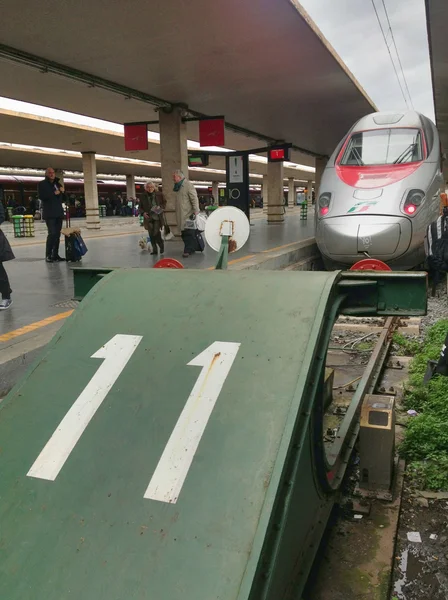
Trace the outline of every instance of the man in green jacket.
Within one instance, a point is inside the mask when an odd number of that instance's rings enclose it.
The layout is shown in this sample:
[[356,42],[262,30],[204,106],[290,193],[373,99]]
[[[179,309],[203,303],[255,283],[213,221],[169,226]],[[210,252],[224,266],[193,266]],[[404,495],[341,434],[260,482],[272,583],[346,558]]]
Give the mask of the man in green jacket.
[[186,228],[186,223],[191,217],[199,214],[199,205],[197,193],[192,183],[187,179],[182,171],[177,170],[173,173],[174,189],[176,193],[176,205],[177,223],[180,229],[184,247],[183,257],[186,258],[195,252],[196,248],[195,230]]

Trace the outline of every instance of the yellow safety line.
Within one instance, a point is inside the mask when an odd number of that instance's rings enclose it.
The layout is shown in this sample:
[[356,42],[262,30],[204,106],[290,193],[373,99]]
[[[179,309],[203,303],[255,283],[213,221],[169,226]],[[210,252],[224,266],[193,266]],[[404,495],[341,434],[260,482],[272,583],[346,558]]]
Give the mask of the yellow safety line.
[[297,241],[283,245],[276,247],[272,248],[262,251],[264,253],[275,251],[289,247],[296,244],[300,242],[302,240],[299,240]]
[[71,315],[75,311],[70,310],[68,311],[59,313],[55,315],[42,320],[23,327],[2,335],[0,335],[0,342],[6,342],[10,340],[25,334],[39,329],[56,322],[65,319]]
[[243,262],[250,259],[255,257],[257,255],[250,255],[243,257],[229,261],[228,264],[230,265],[238,263]]

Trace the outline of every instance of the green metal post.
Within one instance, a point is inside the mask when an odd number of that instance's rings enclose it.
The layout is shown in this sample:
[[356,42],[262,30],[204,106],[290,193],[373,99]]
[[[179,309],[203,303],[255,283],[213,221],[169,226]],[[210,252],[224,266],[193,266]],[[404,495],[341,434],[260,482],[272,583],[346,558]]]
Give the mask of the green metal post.
[[223,235],[221,239],[221,245],[218,256],[217,262],[214,270],[226,270],[228,265],[228,254],[229,236]]

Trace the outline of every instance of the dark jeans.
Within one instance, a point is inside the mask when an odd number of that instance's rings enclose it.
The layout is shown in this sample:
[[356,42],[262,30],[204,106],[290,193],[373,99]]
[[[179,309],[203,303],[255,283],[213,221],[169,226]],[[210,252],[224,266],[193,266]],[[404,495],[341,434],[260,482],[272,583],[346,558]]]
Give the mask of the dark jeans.
[[184,243],[184,254],[193,254],[196,249],[196,245],[195,232],[194,230],[186,229],[181,232],[181,236]]
[[4,264],[0,262],[0,293],[2,297],[2,299],[7,300],[5,299],[10,299],[11,295],[11,291],[9,280],[5,269],[3,265]]
[[164,242],[162,238],[162,235],[159,221],[151,221],[151,219],[148,223],[148,234],[150,238],[151,242],[153,246],[153,251],[157,252],[157,246],[159,246],[161,253],[164,253]]
[[150,234],[150,239],[153,246],[153,251],[157,251],[157,246],[159,246],[161,254],[162,253],[164,253],[164,241],[163,241],[161,232],[160,230],[155,234]]
[[62,217],[58,218],[46,219],[46,222],[48,233],[46,245],[46,258],[57,258],[59,251],[60,237],[61,233],[63,218]]

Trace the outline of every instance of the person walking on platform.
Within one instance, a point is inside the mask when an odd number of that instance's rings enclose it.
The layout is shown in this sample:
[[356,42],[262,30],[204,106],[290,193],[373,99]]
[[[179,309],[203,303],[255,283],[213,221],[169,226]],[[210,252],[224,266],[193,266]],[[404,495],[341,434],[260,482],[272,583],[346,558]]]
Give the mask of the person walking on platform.
[[[11,295],[12,291],[10,287],[8,276],[4,267],[3,263],[15,258],[8,240],[0,228],[0,291],[2,299],[0,301],[0,311],[7,310],[12,304]],[[2,202],[0,202],[0,226],[5,220],[5,210]]]
[[199,203],[196,191],[192,183],[186,179],[182,171],[177,170],[173,173],[174,191],[177,195],[176,204],[177,223],[181,231],[182,239],[184,243],[184,248],[183,257],[185,258],[194,253],[196,248],[195,234],[194,230],[186,229],[186,221],[199,214]]
[[161,192],[156,192],[155,182],[149,180],[145,185],[145,193],[142,198],[139,207],[140,214],[143,214],[144,219],[143,224],[148,233],[153,248],[152,255],[157,255],[158,251],[157,246],[160,250],[160,254],[164,254],[164,243],[161,232],[164,222],[164,210],[166,202]]
[[63,205],[64,191],[64,186],[56,176],[53,168],[49,167],[46,171],[44,180],[40,181],[38,185],[38,191],[39,197],[42,202],[43,212],[43,218],[46,222],[48,233],[46,245],[46,260],[48,263],[65,261],[59,255],[59,250],[60,238],[64,214]]

